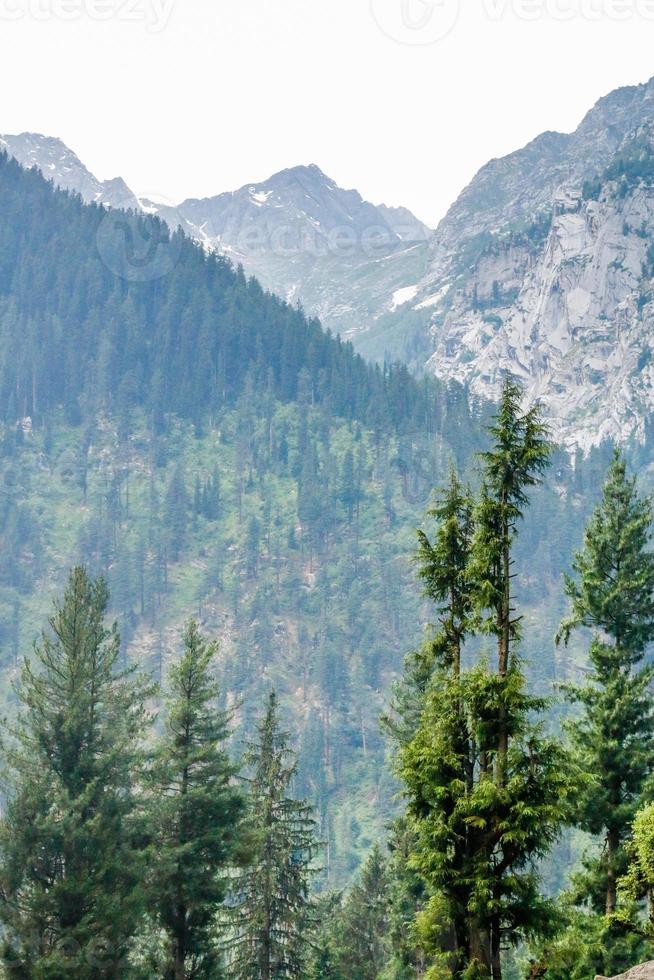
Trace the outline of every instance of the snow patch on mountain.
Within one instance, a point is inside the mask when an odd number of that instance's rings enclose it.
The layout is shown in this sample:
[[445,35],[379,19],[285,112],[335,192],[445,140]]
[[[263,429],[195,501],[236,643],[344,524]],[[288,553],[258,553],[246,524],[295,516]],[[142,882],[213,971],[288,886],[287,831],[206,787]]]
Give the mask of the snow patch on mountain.
[[418,291],[419,287],[418,285],[410,285],[412,286],[403,287],[395,291],[392,298],[391,305],[392,309],[394,310],[414,299]]

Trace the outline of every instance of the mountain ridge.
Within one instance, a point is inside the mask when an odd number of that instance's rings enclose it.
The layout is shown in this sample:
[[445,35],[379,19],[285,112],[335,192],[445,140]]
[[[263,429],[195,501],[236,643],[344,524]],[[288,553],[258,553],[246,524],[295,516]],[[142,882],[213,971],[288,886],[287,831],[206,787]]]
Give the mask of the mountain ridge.
[[[517,374],[532,399],[542,399],[556,437],[571,449],[588,449],[606,439],[643,439],[654,404],[654,382],[649,365],[650,336],[654,329],[649,242],[654,236],[654,188],[641,176],[625,187],[626,174],[604,181],[608,172],[654,124],[654,78],[644,83],[616,89],[599,99],[570,134],[547,130],[508,155],[488,161],[457,198],[434,232],[405,209],[370,204],[357,191],[342,189],[315,164],[285,168],[266,180],[207,198],[189,198],[174,208],[148,201],[137,204],[202,244],[205,249],[225,254],[289,303],[298,303],[373,361],[403,360],[414,370],[457,380],[485,399],[495,398],[504,372]],[[76,158],[78,168],[66,160],[61,182],[85,184],[87,199],[102,200],[113,190],[106,181],[100,186]],[[41,169],[52,178],[53,148],[46,146]],[[38,160],[33,140],[22,153],[30,166]],[[591,201],[588,187],[602,185]]]
[[[433,238],[429,272],[414,295],[414,308],[432,308],[427,332],[432,350],[425,367],[439,377],[454,377],[485,397],[495,397],[505,371],[516,374],[525,385],[531,398],[543,401],[557,437],[571,448],[588,448],[606,439],[642,438],[654,400],[648,364],[641,364],[654,323],[654,312],[645,298],[649,293],[648,244],[653,235],[654,189],[645,162],[643,174],[604,179],[651,126],[654,116],[654,78],[646,83],[608,94],[593,107],[572,134],[544,134],[512,154],[483,167],[440,224]],[[590,184],[602,184],[597,201],[589,200]],[[653,153],[650,137],[644,155]]]
[[85,201],[158,215],[173,229],[179,228],[206,249],[224,254],[260,280],[263,286],[290,302],[301,302],[310,314],[318,316],[327,328],[350,339],[395,310],[393,294],[409,280],[416,282],[424,271],[430,229],[407,209],[375,205],[365,200],[357,190],[342,188],[315,163],[285,168],[265,180],[203,198],[190,197],[175,206],[137,197],[121,179],[100,182],[59,139],[26,133],[16,136],[0,136],[0,144],[25,167],[37,166],[44,175],[63,189],[77,191]]

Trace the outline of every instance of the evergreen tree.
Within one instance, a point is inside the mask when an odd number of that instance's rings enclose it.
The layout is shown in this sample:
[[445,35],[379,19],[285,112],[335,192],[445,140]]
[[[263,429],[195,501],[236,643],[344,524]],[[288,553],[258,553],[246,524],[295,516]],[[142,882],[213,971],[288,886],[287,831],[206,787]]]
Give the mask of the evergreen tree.
[[654,804],[649,803],[636,814],[632,826],[631,835],[626,848],[628,857],[628,870],[619,883],[623,898],[636,902],[647,902],[647,931],[650,942],[654,941]]
[[[407,790],[409,815],[416,842],[409,860],[426,884],[426,901],[416,920],[416,941],[432,958],[434,978],[442,969],[457,977],[502,978],[502,949],[546,928],[553,909],[540,895],[535,863],[547,853],[560,828],[572,788],[567,755],[554,741],[544,737],[535,718],[546,704],[530,696],[515,648],[520,634],[512,603],[513,549],[529,488],[538,483],[550,453],[538,408],[521,413],[521,388],[509,378],[505,381],[499,412],[490,430],[494,446],[482,456],[484,484],[473,516],[474,528],[455,479],[436,514],[440,522],[435,547],[421,537],[421,574],[440,609],[441,628],[422,654],[424,695],[418,702],[418,726],[400,750],[399,768]],[[461,643],[474,628],[497,637],[497,668],[483,662],[461,671]]]
[[184,649],[181,659],[170,670],[166,731],[153,767],[154,811],[156,829],[150,899],[154,918],[165,930],[169,944],[168,964],[165,976],[171,980],[219,977],[220,952],[214,938],[217,912],[225,897],[227,868],[237,864],[242,857],[244,797],[232,783],[236,772],[225,750],[229,717],[215,705],[219,692],[210,672],[218,645],[204,641],[195,621],[191,620],[184,631]]
[[167,490],[165,504],[165,513],[164,517],[170,543],[171,555],[174,560],[178,560],[185,545],[188,522],[189,501],[184,479],[184,475],[181,466],[177,466],[174,472]]
[[390,959],[390,879],[386,860],[379,846],[375,846],[364,864],[357,881],[353,885],[344,903],[340,924],[341,960],[341,969],[344,976],[356,977],[360,980],[376,980]]
[[375,845],[346,896],[331,894],[322,899],[320,907],[321,926],[316,938],[310,973],[311,980],[344,980],[353,976],[360,980],[378,980],[389,965],[392,956],[390,927],[391,913],[391,879],[388,862],[379,846]]
[[104,580],[91,581],[83,568],[75,568],[50,623],[51,630],[35,648],[33,664],[26,660],[18,693],[21,710],[15,731],[7,738],[6,757],[9,772],[6,808],[0,827],[0,911],[6,960],[12,964],[13,976],[73,979],[130,976],[126,955],[143,910],[142,879],[145,867],[142,824],[134,789],[140,770],[140,741],[146,721],[144,703],[148,691],[133,673],[117,670],[120,643],[117,631],[104,626],[108,595]]
[[587,526],[583,548],[574,560],[574,577],[566,577],[566,592],[572,602],[571,616],[563,622],[560,635],[567,643],[572,631],[582,627],[594,630],[589,650],[591,669],[585,685],[569,688],[570,700],[582,708],[582,717],[571,726],[573,743],[584,771],[594,776],[582,792],[578,815],[578,826],[602,839],[602,856],[589,864],[589,885],[596,909],[610,915],[616,911],[618,877],[626,871],[625,842],[654,768],[654,715],[651,702],[651,682],[654,677],[654,664],[643,665],[646,646],[654,640],[654,555],[649,548],[652,536],[652,502],[638,494],[635,478],[628,478],[624,458],[616,452],[610,466],[601,501]]
[[417,914],[424,906],[426,899],[425,881],[410,860],[416,848],[416,836],[414,828],[406,817],[401,817],[392,825],[388,843],[390,854],[388,868],[390,887],[390,908],[389,940],[392,953],[388,968],[384,974],[384,980],[413,980],[415,976],[422,977],[426,971],[425,954],[417,942],[414,927]]
[[436,671],[456,678],[460,676],[462,647],[470,630],[473,594],[468,572],[473,534],[473,502],[469,491],[460,482],[456,472],[452,467],[448,486],[440,495],[428,515],[436,521],[436,533],[432,543],[425,531],[418,530],[419,548],[415,558],[419,576],[424,586],[424,595],[434,602],[439,619],[439,625],[434,634],[418,651],[414,651],[407,656],[403,678],[394,690],[392,714],[383,721],[400,745],[411,740],[418,726],[425,703],[425,696]]
[[348,517],[348,523],[352,522],[355,506],[357,502],[357,487],[355,478],[354,457],[352,450],[348,448],[343,461],[339,493],[339,499],[346,509]]
[[343,904],[342,895],[338,893],[329,893],[316,899],[316,912],[319,926],[315,934],[314,945],[308,969],[308,980],[348,980],[352,976],[352,972],[344,972],[341,937],[343,922]]
[[252,824],[257,843],[254,861],[237,882],[234,891],[234,907],[229,919],[233,934],[226,942],[229,960],[229,976],[234,980],[279,980],[306,977],[315,916],[308,888],[313,874],[312,859],[318,847],[309,806],[289,797],[288,793],[296,771],[296,764],[288,744],[288,735],[280,729],[276,694],[270,694],[266,715],[257,727],[258,736],[246,755],[246,763],[253,769],[250,781]]
[[462,647],[470,628],[473,594],[469,573],[473,530],[473,502],[469,490],[462,486],[453,467],[448,486],[429,515],[436,521],[437,529],[433,545],[424,531],[418,531],[419,549],[416,560],[425,589],[425,595],[433,601],[439,614],[440,628],[435,639],[433,650],[436,664],[450,671],[455,678],[460,676]]
[[[497,638],[497,674],[501,685],[507,685],[509,673],[515,662],[512,656],[513,646],[519,639],[520,619],[513,616],[512,598],[513,568],[512,546],[517,535],[517,525],[528,502],[527,491],[540,483],[542,475],[547,468],[552,447],[547,440],[547,430],[538,405],[523,414],[520,407],[524,391],[509,375],[504,382],[499,409],[489,432],[493,442],[492,449],[482,454],[484,482],[476,516],[476,533],[470,570],[475,585],[476,607],[482,629]],[[504,779],[511,725],[501,698],[499,702],[495,779],[501,788]]]

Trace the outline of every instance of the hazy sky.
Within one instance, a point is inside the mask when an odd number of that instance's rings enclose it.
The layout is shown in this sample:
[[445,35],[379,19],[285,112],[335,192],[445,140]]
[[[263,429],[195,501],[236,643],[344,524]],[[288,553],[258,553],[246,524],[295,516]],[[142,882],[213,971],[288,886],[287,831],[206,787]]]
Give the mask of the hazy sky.
[[572,130],[599,96],[620,85],[641,82],[654,74],[654,0],[17,0],[0,0],[0,132],[38,131],[61,137],[101,179],[121,174],[136,192],[170,201],[232,189],[298,163],[315,162],[342,185],[356,188],[372,201],[407,205],[434,224],[483,162],[513,150],[546,129]]

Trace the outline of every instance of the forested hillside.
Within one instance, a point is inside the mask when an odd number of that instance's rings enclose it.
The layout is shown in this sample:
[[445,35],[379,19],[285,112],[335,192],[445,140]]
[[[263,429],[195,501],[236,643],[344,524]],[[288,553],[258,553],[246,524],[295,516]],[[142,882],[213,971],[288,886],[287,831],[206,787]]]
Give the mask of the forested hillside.
[[[406,651],[417,644],[429,615],[409,560],[434,487],[445,481],[452,457],[466,476],[485,441],[486,407],[469,403],[460,387],[430,380],[415,381],[403,367],[371,368],[345,344],[230,266],[147,216],[118,216],[54,189],[42,178],[0,155],[0,395],[2,474],[0,565],[3,692],[11,699],[9,679],[41,628],[65,574],[77,560],[106,575],[122,637],[122,658],[149,667],[158,679],[178,653],[181,624],[191,614],[198,616],[205,633],[218,639],[222,698],[237,708],[238,737],[248,730],[273,682],[300,758],[296,791],[316,803],[328,877],[345,882],[396,807],[394,783],[382,763],[386,750],[378,721]],[[552,637],[565,605],[559,584],[605,471],[609,448],[599,448],[585,461],[556,456],[549,485],[537,492],[519,545],[525,569],[518,584],[529,622],[523,649],[531,674],[544,689],[575,667],[576,647],[555,653]]]

